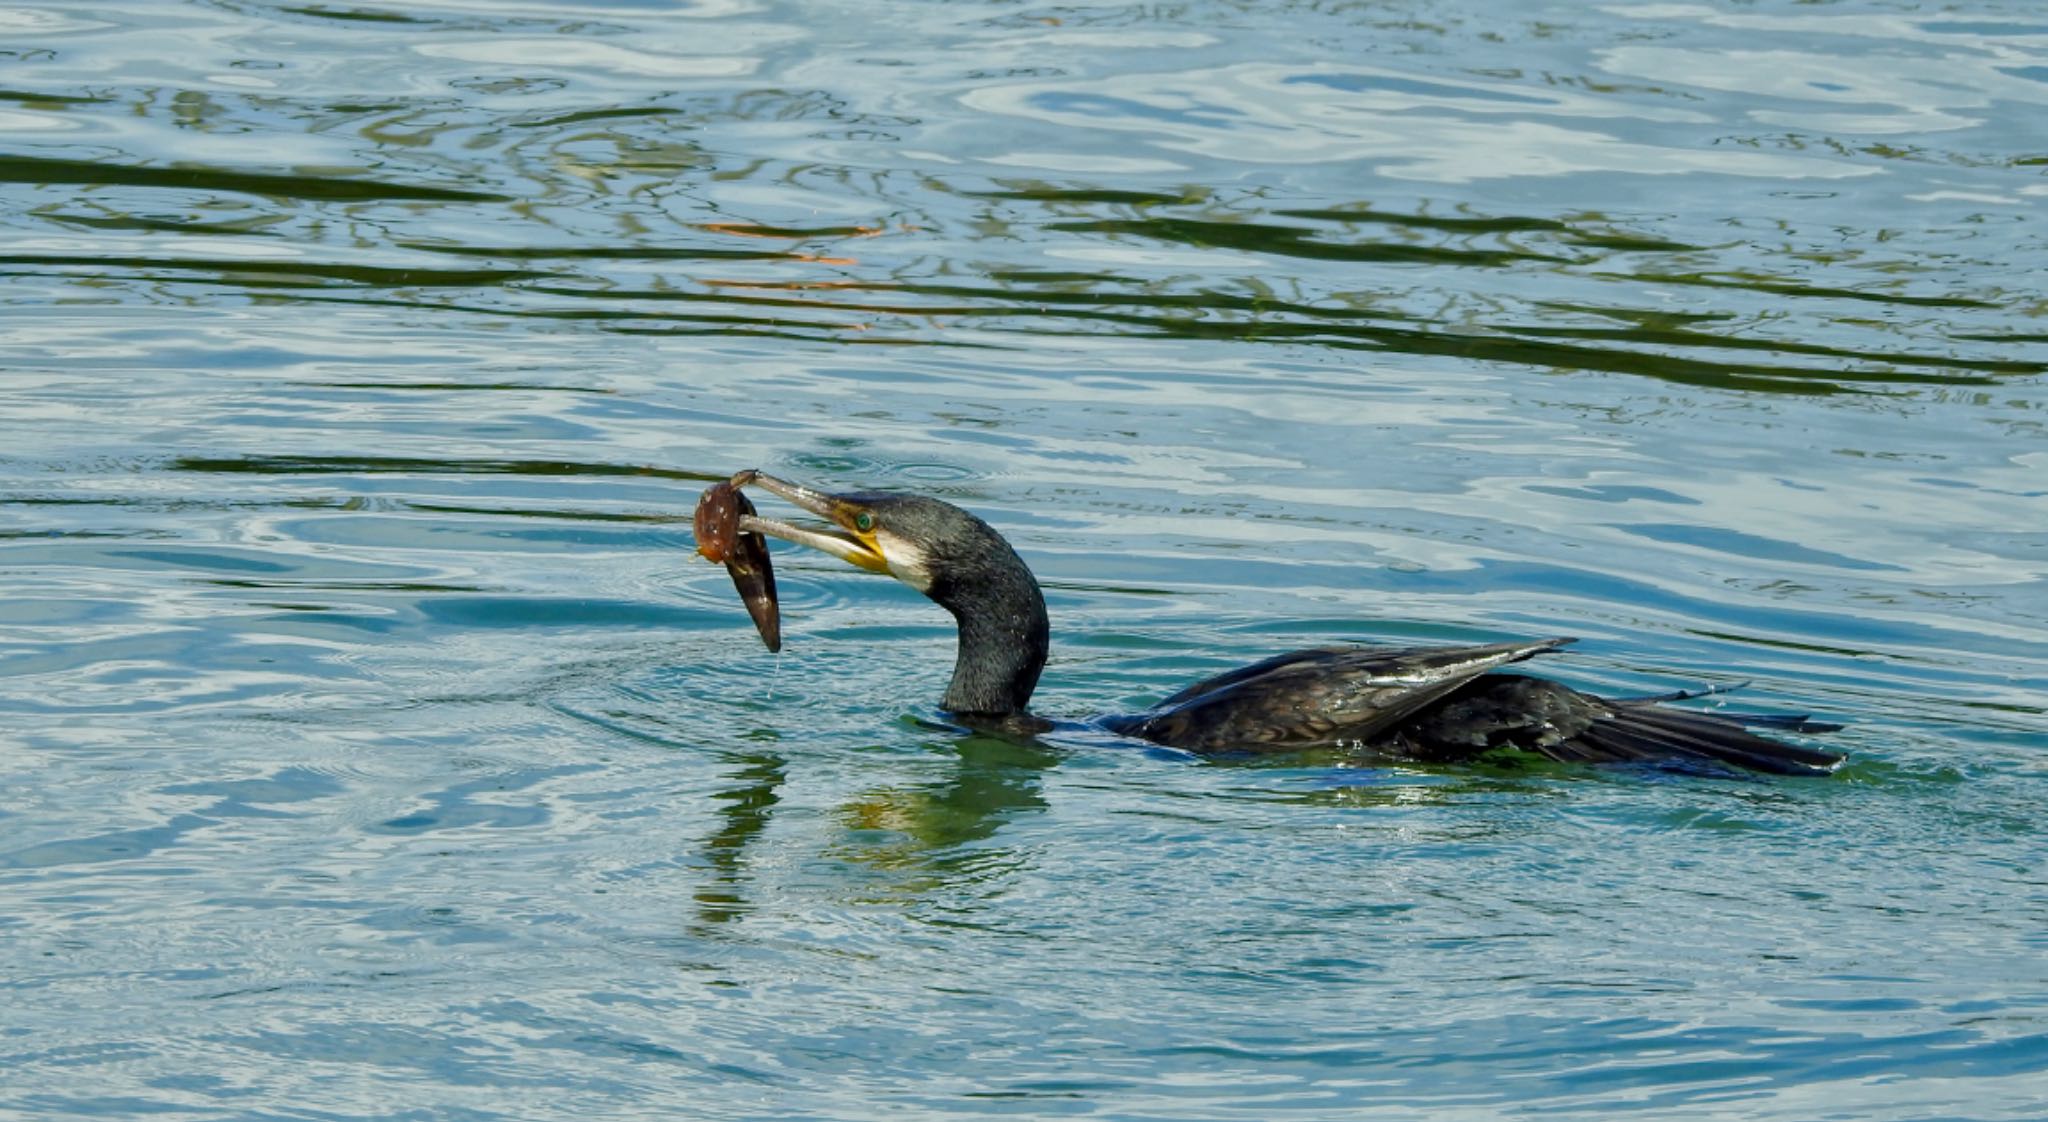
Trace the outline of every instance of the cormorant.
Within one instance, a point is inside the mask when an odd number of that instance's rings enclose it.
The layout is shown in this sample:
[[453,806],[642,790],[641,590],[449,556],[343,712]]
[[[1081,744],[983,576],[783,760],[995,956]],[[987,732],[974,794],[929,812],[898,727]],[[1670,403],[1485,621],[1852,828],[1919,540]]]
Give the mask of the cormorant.
[[[1376,757],[1450,763],[1510,745],[1560,761],[1719,764],[1782,774],[1825,774],[1844,757],[1756,735],[1745,725],[1814,733],[1840,728],[1799,717],[1701,713],[1659,705],[1697,693],[1606,700],[1551,681],[1497,670],[1574,641],[1556,638],[1517,643],[1399,648],[1328,647],[1283,654],[1198,682],[1141,713],[1100,718],[1096,724],[1120,734],[1204,755],[1287,752],[1330,746]],[[958,660],[941,705],[966,724],[1043,730],[1026,709],[1050,650],[1047,610],[1039,584],[1008,542],[976,515],[931,497],[884,492],[826,493],[758,472],[742,476],[833,525],[830,529],[808,528],[748,513],[738,519],[738,529],[818,549],[866,570],[892,575],[947,609],[958,621]]]

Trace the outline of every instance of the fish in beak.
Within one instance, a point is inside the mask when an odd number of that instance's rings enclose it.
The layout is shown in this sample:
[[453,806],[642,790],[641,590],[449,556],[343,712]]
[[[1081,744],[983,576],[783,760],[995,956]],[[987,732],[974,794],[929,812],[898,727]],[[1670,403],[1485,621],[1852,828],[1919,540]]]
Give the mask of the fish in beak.
[[[892,576],[929,595],[933,585],[927,551],[905,514],[908,507],[944,505],[910,496],[881,493],[831,494],[748,469],[706,490],[695,516],[700,554],[725,563],[771,651],[779,648],[779,623],[765,538],[774,537],[826,553],[866,571]],[[738,488],[756,485],[827,522],[822,526],[808,526],[759,516]]]
[[753,505],[739,488],[754,480],[756,473],[742,470],[727,481],[715,484],[702,494],[693,520],[698,552],[712,562],[723,562],[767,649],[774,653],[780,650],[779,606],[770,556],[763,535],[743,528],[743,523],[755,513]]

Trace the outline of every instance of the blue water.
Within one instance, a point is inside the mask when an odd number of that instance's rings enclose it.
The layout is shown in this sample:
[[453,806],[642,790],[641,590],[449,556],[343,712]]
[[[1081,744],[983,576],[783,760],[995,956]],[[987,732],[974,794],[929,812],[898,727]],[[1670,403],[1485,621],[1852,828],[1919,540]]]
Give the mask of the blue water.
[[[283,1119],[1442,1118],[2040,1119],[2048,1105],[2048,303],[2048,20],[2031,4],[1116,4],[155,0],[0,10],[0,1116]],[[1056,639],[1036,707],[1061,718],[1143,706],[1202,674],[1302,645],[1580,636],[1546,671],[1586,689],[1644,692],[1748,681],[1731,705],[1828,715],[1851,762],[1830,779],[1764,781],[1497,761],[1463,768],[1207,764],[1081,731],[1016,745],[934,725],[953,650],[948,618],[907,588],[813,555],[779,554],[785,652],[762,651],[723,571],[692,557],[687,517],[704,482],[753,465],[824,487],[920,489],[972,508],[1009,535],[1046,584]]]

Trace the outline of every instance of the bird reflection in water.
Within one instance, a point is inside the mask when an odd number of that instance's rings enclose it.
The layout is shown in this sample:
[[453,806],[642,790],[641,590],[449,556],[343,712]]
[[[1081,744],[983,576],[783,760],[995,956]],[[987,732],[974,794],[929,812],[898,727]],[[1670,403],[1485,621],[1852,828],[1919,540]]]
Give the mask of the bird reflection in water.
[[881,888],[889,898],[921,894],[949,884],[996,878],[1015,864],[1006,850],[980,845],[1018,817],[1046,810],[1040,775],[1058,760],[1051,749],[1000,737],[967,735],[944,746],[953,754],[944,776],[922,785],[876,788],[841,807],[840,820],[854,835],[835,855],[869,868],[897,876]]
[[703,855],[712,872],[712,879],[694,894],[700,924],[723,924],[742,917],[753,909],[744,892],[749,879],[744,866],[745,849],[767,828],[774,807],[780,802],[779,790],[786,779],[787,762],[779,753],[736,753],[729,758],[734,765],[733,784],[713,796],[718,803],[719,826],[703,844]]

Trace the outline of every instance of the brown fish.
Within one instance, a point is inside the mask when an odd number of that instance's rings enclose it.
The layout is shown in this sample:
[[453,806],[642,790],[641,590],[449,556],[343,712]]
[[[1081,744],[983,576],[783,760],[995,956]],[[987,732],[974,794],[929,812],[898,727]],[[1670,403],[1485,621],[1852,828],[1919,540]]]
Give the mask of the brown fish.
[[724,563],[765,645],[772,652],[780,650],[779,609],[770,555],[763,535],[739,530],[740,517],[755,514],[755,508],[739,488],[755,479],[754,470],[736,473],[730,480],[706,488],[693,517],[698,552],[711,561]]
[[[746,502],[735,483],[729,480],[712,485],[703,492],[694,514],[693,525],[699,554],[714,562],[724,562],[736,544],[741,503]],[[752,475],[749,471],[740,475]]]

